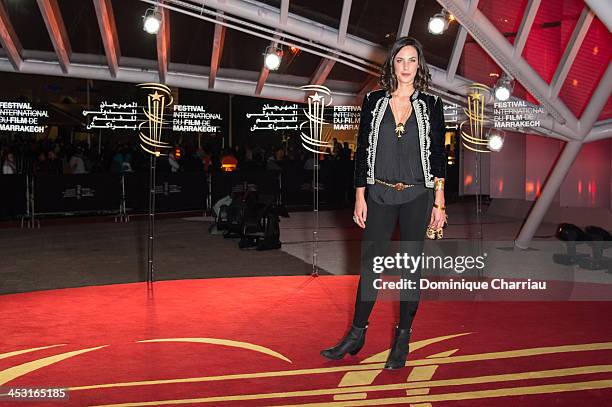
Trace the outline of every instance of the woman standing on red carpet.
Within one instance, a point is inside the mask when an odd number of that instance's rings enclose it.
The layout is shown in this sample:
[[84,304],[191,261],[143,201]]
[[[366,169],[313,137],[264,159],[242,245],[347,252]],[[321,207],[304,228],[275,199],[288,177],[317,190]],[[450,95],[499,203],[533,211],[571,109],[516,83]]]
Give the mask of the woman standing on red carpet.
[[[401,251],[413,256],[421,256],[426,230],[429,238],[442,237],[442,228],[446,220],[444,190],[444,180],[446,168],[446,155],[444,143],[445,129],[442,99],[427,92],[431,76],[425,61],[421,44],[413,38],[401,37],[393,44],[381,69],[380,85],[384,88],[368,93],[363,102],[355,156],[355,176],[356,198],[353,220],[364,230],[362,238],[361,271],[352,326],[347,335],[334,347],[321,351],[322,356],[335,360],[343,358],[346,353],[357,354],[364,344],[369,317],[377,297],[375,282],[380,276],[373,268],[375,258],[385,255],[393,232],[399,219]],[[397,369],[405,366],[412,324],[419,302],[418,282],[421,269],[409,271],[403,268],[402,277],[416,282],[416,289],[400,290],[400,319],[385,369]]]

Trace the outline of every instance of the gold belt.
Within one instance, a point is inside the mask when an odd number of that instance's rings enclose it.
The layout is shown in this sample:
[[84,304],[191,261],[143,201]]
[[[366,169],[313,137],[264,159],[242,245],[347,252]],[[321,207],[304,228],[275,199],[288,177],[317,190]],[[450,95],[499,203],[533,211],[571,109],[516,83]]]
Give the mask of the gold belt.
[[413,187],[416,185],[414,184],[405,184],[400,182],[396,183],[390,183],[377,179],[374,181],[380,184],[388,187],[393,188],[397,191],[402,191],[408,188]]

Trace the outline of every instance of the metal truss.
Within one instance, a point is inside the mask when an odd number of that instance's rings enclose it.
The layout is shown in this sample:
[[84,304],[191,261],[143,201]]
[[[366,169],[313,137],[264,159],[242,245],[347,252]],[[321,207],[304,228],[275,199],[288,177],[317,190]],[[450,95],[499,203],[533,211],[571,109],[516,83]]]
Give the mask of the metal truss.
[[519,81],[559,123],[568,125],[575,133],[574,140],[567,142],[562,153],[549,176],[541,193],[530,212],[515,241],[516,246],[523,249],[528,248],[533,237],[562,183],[579,153],[584,142],[611,137],[611,131],[609,123],[597,128],[597,133],[592,133],[597,118],[606,104],[612,90],[612,65],[609,65],[579,121],[558,97],[559,91],[568,74],[575,56],[586,34],[593,17],[592,11],[587,8],[583,10],[550,85],[544,81],[521,55],[529,31],[539,2],[534,0],[530,2],[521,25],[516,45],[512,46],[484,15],[481,11],[470,7],[465,0],[437,0],[441,5],[454,15],[457,20],[472,36],[499,66]]
[[119,68],[120,50],[117,32],[111,0],[93,0],[94,6],[96,13],[101,36],[103,41],[107,62],[112,78],[116,77]]

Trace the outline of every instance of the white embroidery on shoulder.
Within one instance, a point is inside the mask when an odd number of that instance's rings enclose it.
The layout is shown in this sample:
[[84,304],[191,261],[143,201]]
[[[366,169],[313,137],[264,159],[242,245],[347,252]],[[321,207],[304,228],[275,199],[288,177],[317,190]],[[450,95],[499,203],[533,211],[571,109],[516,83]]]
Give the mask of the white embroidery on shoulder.
[[427,105],[423,100],[418,99],[412,103],[416,115],[419,138],[420,145],[421,161],[424,177],[426,187],[434,187],[431,173],[429,156],[431,155],[430,148],[431,141],[429,135],[430,125],[427,110]]
[[367,151],[368,165],[366,182],[369,184],[374,184],[374,170],[379,129],[385,111],[388,103],[388,99],[382,96],[377,102],[371,113],[372,115],[371,127],[369,137],[369,146]]

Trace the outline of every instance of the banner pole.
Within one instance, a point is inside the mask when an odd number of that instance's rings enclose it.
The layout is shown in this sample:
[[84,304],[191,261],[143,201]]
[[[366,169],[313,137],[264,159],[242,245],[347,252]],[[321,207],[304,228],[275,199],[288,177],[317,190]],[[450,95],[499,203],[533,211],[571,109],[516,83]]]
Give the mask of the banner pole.
[[149,232],[147,250],[148,255],[147,262],[148,267],[147,270],[147,283],[152,284],[154,280],[154,265],[153,261],[154,257],[154,248],[155,204],[156,157],[152,154],[150,156],[150,168],[149,191],[149,215],[148,230]]
[[319,220],[319,154],[313,152],[313,212],[314,218],[313,241],[313,248],[312,271],[311,275],[315,277],[319,275],[319,271],[317,259],[318,253],[318,242]]

